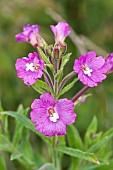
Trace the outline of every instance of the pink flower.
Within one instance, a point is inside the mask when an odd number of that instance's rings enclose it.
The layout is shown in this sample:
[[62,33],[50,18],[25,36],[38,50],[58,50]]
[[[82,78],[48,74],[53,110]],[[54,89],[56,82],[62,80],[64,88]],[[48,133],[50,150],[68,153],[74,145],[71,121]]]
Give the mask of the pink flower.
[[34,53],[30,53],[28,54],[28,58],[26,57],[21,58],[23,59],[18,58],[20,59],[17,59],[15,66],[16,66],[17,74],[18,77],[23,79],[25,84],[27,85],[31,85],[35,83],[37,79],[42,77],[42,70],[44,66],[44,62],[43,60],[39,60],[38,57],[38,55],[35,51]]
[[71,31],[68,23],[64,22],[58,22],[58,24],[56,26],[50,25],[50,27],[53,33],[54,33],[55,41],[56,43],[60,43],[58,42],[63,43],[65,39],[68,35],[69,35]]
[[39,25],[29,25],[29,24],[23,27],[23,32],[20,33],[15,36],[16,37],[16,41],[18,42],[23,41],[24,42],[28,42],[34,46],[38,46],[36,38],[37,34],[38,35],[40,27]]
[[32,110],[30,114],[31,120],[32,122],[36,123],[35,125],[35,129],[39,132],[45,135],[45,136],[49,136],[51,137],[57,135],[65,135],[66,133],[66,126],[75,122],[76,115],[74,111],[74,104],[72,101],[65,98],[66,99],[61,99],[56,102],[54,102],[54,98],[48,93],[47,93],[40,96],[40,101],[39,99],[35,99],[32,104],[31,107]]
[[74,65],[73,70],[74,68],[75,73],[78,73],[78,77],[82,83],[89,86],[90,87],[92,87],[97,86],[98,82],[102,82],[106,77],[105,73],[107,72],[107,67],[105,66],[105,62],[104,58],[100,56],[98,57],[96,57],[96,53],[94,51],[90,51],[92,52],[89,52],[85,55],[80,56],[79,59],[76,59]]
[[105,61],[106,61],[107,66],[107,70],[108,72],[113,71],[113,53],[110,53],[107,57]]

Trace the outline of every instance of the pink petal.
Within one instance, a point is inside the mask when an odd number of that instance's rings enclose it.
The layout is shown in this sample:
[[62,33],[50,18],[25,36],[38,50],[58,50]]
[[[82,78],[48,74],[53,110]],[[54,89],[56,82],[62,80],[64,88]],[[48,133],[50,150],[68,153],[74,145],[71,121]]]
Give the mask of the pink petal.
[[103,81],[106,77],[107,76],[99,71],[96,71],[92,73],[91,78],[94,82],[102,82],[102,79]]
[[30,112],[30,117],[32,122],[38,122],[43,121],[43,118],[44,120],[47,116],[46,112],[48,111],[44,108],[37,108],[39,109],[34,109],[34,110]]
[[44,104],[46,108],[51,107],[49,106],[54,106],[55,104],[53,95],[52,97],[51,94],[47,93],[44,94],[43,93],[40,97],[40,98]]
[[48,121],[45,121],[43,125],[43,134],[46,136],[50,136],[51,137],[57,135],[65,135],[66,133],[66,125],[61,121],[57,121],[56,123],[52,122],[48,119]]
[[75,122],[76,115],[74,111],[74,104],[71,100],[65,99],[61,99],[59,100],[58,100],[55,106],[56,108],[56,110],[58,114],[61,121],[65,124],[71,124]]
[[94,71],[94,70],[98,70],[99,69],[104,65],[105,61],[103,58],[104,57],[99,56],[101,57],[94,58],[96,59],[92,61],[88,66],[90,68]]
[[83,75],[85,74],[81,71],[78,73],[78,77],[82,83],[89,86],[90,87],[98,86],[97,85],[97,83],[93,81],[86,75]]

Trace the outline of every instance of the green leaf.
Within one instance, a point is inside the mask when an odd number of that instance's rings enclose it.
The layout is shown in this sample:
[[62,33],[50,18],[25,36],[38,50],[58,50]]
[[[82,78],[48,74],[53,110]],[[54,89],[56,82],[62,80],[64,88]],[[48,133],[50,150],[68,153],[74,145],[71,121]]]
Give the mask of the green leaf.
[[69,84],[63,88],[60,92],[58,97],[59,97],[71,89],[77,81],[79,79],[77,78],[75,79]]
[[93,164],[91,163],[87,165],[81,167],[81,170],[95,170],[96,168],[100,168],[101,166],[102,170],[103,170],[103,167],[106,166],[107,166],[107,169],[105,170],[109,170],[109,166],[108,168],[109,162],[107,161],[108,162],[104,161],[106,162],[100,162],[100,164]]
[[60,69],[55,76],[55,78],[57,81],[60,77],[62,73],[63,69]]
[[72,53],[70,53],[66,54],[66,55],[62,57],[62,61],[61,68],[62,70],[66,64],[69,60]]
[[89,126],[87,130],[84,138],[85,146],[86,147],[88,147],[91,143],[93,136],[97,130],[97,118],[94,116],[92,121]]
[[41,49],[42,48],[38,48],[38,50],[42,58],[45,62],[45,63],[50,64],[51,64],[48,58]]
[[3,143],[1,142],[5,143],[9,143],[9,140],[5,134],[1,134],[0,132],[0,143]]
[[12,161],[16,159],[20,159],[21,156],[22,158],[22,153],[19,152],[19,151],[15,151],[17,152],[14,152],[11,154],[10,159]]
[[67,129],[68,130],[67,137],[69,145],[71,148],[75,148],[82,149],[83,147],[82,139],[81,138],[78,131],[74,125],[69,125]]
[[87,150],[92,151],[94,152],[99,150],[99,148],[100,150],[102,145],[104,148],[104,145],[108,145],[108,143],[113,136],[113,128],[110,129],[105,133],[104,134],[100,139],[101,140],[99,140]]
[[12,152],[13,150],[13,148],[11,144],[5,143],[0,143],[0,151],[3,150],[1,151]]
[[0,150],[7,151],[8,152],[12,152],[13,148],[13,147],[6,135],[4,135],[0,133]]
[[66,146],[66,143],[65,136],[59,136],[58,141],[59,139],[59,146]]
[[6,167],[4,157],[1,153],[0,155],[0,170],[7,170]]
[[[16,123],[15,127],[16,125],[13,138],[12,143],[13,141],[13,145],[16,149],[17,147],[17,146],[19,143],[21,139],[23,128],[24,127],[21,123],[20,121],[16,120]],[[29,109],[30,108],[28,108],[24,110],[22,105],[20,105],[17,110],[18,114],[25,115],[28,113]]]
[[22,155],[22,159],[26,160],[24,161],[26,162],[30,165],[34,165],[35,164],[33,160],[33,155],[34,157],[30,142],[29,141],[29,133],[28,129],[24,129],[23,134],[22,132],[22,136],[23,136],[20,144],[17,151],[19,150],[19,151]]
[[43,140],[48,143],[49,143],[49,138],[44,136],[36,131],[34,127],[34,125],[29,119],[24,116],[17,113],[18,112],[8,111],[4,111],[6,112],[1,112],[2,115],[7,115],[11,116],[16,119],[20,121],[23,125],[23,126],[27,127],[27,128],[35,133]]
[[35,84],[35,88],[36,88],[38,92],[38,88],[41,88],[47,91],[51,92],[51,94],[53,94],[53,90],[43,81],[41,80],[37,80]]
[[110,138],[113,137],[113,128],[110,128],[108,131],[103,134],[103,138],[106,137]]
[[39,170],[56,170],[52,164],[50,163],[46,163],[40,167]]
[[57,149],[58,151],[71,156],[74,157],[81,159],[82,159],[93,162],[99,164],[99,162],[96,156],[92,153],[85,152],[80,150],[67,147],[58,147]]
[[52,72],[53,73],[54,72],[54,68],[52,64],[46,64],[45,66],[49,67],[49,68]]
[[45,93],[45,89],[44,91],[41,87],[37,87],[36,83],[35,85],[34,83],[32,86],[34,90],[35,90],[40,94],[44,94]]
[[[81,139],[78,131],[74,125],[69,125],[67,128],[67,137],[68,145],[72,148],[82,149],[82,144],[83,146],[82,141]],[[79,163],[80,161],[81,160],[75,157],[71,157],[71,164],[69,170],[74,170],[78,169]]]

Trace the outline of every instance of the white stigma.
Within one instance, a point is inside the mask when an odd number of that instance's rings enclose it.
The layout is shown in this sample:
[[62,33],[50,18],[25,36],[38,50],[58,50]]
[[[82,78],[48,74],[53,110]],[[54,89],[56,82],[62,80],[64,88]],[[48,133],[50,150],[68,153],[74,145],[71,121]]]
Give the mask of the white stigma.
[[32,63],[29,64],[28,62],[25,66],[26,66],[26,71],[30,71],[29,70],[33,72],[34,70],[34,64]]
[[87,67],[86,68],[84,71],[84,74],[88,75],[90,78],[92,71],[93,73],[93,70]]
[[55,122],[57,122],[57,119],[59,119],[59,115],[55,112],[55,114],[54,112],[52,116],[50,116],[50,121]]

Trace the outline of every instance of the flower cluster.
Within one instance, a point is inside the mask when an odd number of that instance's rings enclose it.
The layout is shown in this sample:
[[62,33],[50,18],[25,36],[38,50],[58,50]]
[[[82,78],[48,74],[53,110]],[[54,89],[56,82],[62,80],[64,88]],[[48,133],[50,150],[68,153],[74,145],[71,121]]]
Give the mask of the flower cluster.
[[[39,132],[46,136],[51,137],[57,135],[66,135],[66,128],[68,124],[74,123],[76,118],[76,114],[74,111],[74,105],[83,95],[86,90],[91,87],[97,86],[99,82],[101,82],[105,79],[107,74],[111,71],[113,71],[113,53],[109,54],[105,60],[102,56],[96,57],[96,53],[93,51],[91,51],[86,54],[81,55],[77,60],[76,58],[73,67],[73,71],[67,75],[62,79],[63,69],[66,63],[69,59],[70,54],[66,54],[67,45],[65,42],[66,37],[70,34],[71,31],[68,23],[64,22],[59,22],[56,26],[50,25],[51,30],[54,34],[55,44],[53,45],[48,45],[44,39],[43,39],[39,33],[40,25],[27,25],[23,27],[23,32],[16,35],[16,41],[20,43],[20,41],[29,43],[37,49],[37,54],[36,52],[27,54],[29,56],[17,59],[16,64],[17,76],[22,79],[23,79],[25,84],[29,86],[35,84],[38,80],[37,86],[38,86],[36,90],[42,94],[39,99],[35,99],[32,104],[31,107],[32,110],[30,114],[31,121],[35,123],[35,129]],[[79,92],[75,96],[71,101],[66,98],[60,100],[59,97],[72,86],[68,86],[67,90],[66,89],[65,84],[72,76],[76,76],[77,73],[79,77],[74,79],[73,82],[76,82],[76,80],[80,80],[84,85],[86,85],[84,89]],[[48,71],[48,67],[52,72],[52,79]],[[42,78],[43,75],[43,80],[39,81],[38,79]]]

